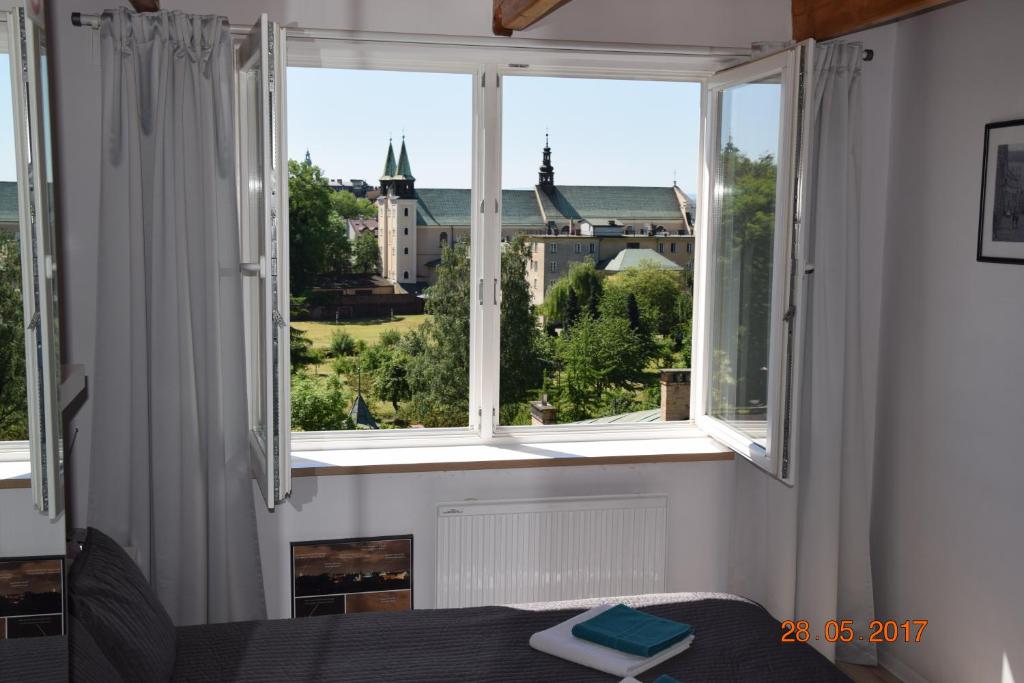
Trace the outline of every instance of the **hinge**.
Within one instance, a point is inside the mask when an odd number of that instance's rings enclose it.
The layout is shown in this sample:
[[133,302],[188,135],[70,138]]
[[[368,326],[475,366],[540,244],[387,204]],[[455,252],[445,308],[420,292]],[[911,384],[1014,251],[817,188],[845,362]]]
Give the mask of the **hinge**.
[[796,307],[791,304],[787,310],[783,317],[783,321],[787,323],[791,322],[795,316],[796,312]]
[[496,73],[496,87],[499,88],[501,87],[501,76],[499,72],[497,75]]
[[485,72],[481,74],[481,87],[484,88],[486,87],[486,72]]

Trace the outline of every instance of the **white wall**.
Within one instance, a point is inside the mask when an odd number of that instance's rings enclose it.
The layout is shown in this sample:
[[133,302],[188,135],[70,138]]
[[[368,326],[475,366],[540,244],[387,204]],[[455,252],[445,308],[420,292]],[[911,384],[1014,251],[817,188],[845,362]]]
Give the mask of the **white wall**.
[[0,490],[0,558],[7,557],[41,555],[63,555],[65,548],[65,528],[63,515],[51,522],[46,516],[36,511],[32,499],[31,489],[27,488]]
[[976,263],[975,258],[984,124],[994,121],[1024,118],[1024,83],[1020,28],[1024,25],[1024,4],[1017,0],[969,0],[899,24],[885,270],[885,297],[872,547],[878,615],[886,619],[930,619],[922,642],[885,648],[882,660],[910,681],[913,672],[933,682],[1024,680],[1024,591],[1021,580],[1024,563],[1024,452],[1021,436],[1024,395],[1024,266]]
[[259,537],[270,618],[290,617],[290,542],[295,541],[413,533],[414,537],[414,596],[416,608],[433,607],[435,582],[436,504],[473,498],[496,499],[647,493],[668,494],[667,590],[672,591],[699,590],[725,590],[732,505],[733,461],[603,466],[293,478],[293,496],[272,514],[263,509],[258,514]]

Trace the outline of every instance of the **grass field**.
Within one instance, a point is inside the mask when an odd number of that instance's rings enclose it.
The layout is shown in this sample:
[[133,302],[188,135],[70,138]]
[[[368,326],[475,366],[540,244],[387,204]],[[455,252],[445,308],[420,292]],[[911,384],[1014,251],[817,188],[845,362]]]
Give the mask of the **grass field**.
[[415,315],[396,316],[393,320],[384,319],[352,320],[336,324],[329,322],[293,322],[292,327],[303,331],[311,341],[315,349],[326,349],[332,337],[336,331],[345,331],[357,340],[363,341],[369,345],[374,344],[385,330],[395,330],[403,333],[417,328],[429,317],[425,314]]

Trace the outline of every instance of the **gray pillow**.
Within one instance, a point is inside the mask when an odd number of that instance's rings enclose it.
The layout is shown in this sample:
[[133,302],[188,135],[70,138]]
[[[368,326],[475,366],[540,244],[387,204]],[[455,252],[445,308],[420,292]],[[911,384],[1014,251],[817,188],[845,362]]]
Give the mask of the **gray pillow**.
[[70,683],[120,683],[124,680],[106,657],[96,642],[81,621],[72,616],[69,620],[70,626],[69,632],[70,636]]
[[169,681],[173,674],[176,650],[175,627],[150,585],[138,567],[117,542],[91,526],[87,533],[84,549],[74,561],[69,572],[68,587],[71,614],[81,623],[125,681]]

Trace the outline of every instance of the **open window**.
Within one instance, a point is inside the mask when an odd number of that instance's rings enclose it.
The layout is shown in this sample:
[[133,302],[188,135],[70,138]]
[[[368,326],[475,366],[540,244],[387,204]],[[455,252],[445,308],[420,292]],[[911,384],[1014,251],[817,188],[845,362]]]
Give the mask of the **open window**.
[[800,353],[802,254],[800,222],[804,187],[802,177],[809,120],[804,102],[810,94],[811,42],[718,73],[709,80],[706,92],[705,147],[697,244],[700,287],[697,317],[699,343],[695,399],[698,426],[783,481],[792,481],[795,434],[792,409],[799,380],[797,359]]
[[242,274],[247,276],[243,293],[246,320],[250,442],[252,468],[269,509],[286,499],[291,489],[289,384],[288,207],[284,96],[285,35],[280,26],[263,15],[239,46],[236,57],[238,97],[239,174]]
[[[63,510],[63,462],[62,415],[60,405],[60,357],[58,339],[57,265],[49,103],[47,77],[47,42],[41,18],[31,14],[23,7],[6,14],[6,56],[10,69],[10,93],[14,142],[15,192],[18,224],[3,224],[0,217],[0,258],[3,268],[0,296],[9,302],[21,298],[23,328],[4,325],[4,363],[12,378],[23,370],[25,384],[9,383],[22,396],[10,396],[11,404],[4,405],[3,439],[27,440],[34,503],[39,511],[54,520]],[[13,272],[20,269],[20,282]],[[24,355],[16,346],[23,343]]]

